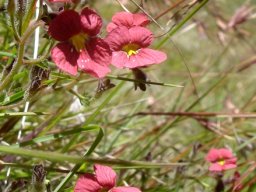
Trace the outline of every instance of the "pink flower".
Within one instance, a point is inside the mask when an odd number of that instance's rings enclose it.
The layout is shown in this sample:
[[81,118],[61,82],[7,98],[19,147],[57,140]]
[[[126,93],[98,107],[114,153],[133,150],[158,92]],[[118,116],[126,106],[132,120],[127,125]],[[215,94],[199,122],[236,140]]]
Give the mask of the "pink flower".
[[83,71],[92,75],[99,78],[103,77],[110,71],[109,66],[111,59],[111,52],[109,47],[107,43],[102,39],[96,36],[99,33],[102,26],[102,20],[100,16],[94,11],[88,8],[84,8],[80,15],[74,10],[66,10],[62,12],[51,21],[49,25],[49,35],[60,42],[51,50],[51,58],[60,69],[72,75],[76,75],[79,67]]
[[223,171],[237,167],[236,164],[237,159],[234,156],[230,150],[225,148],[220,148],[222,149],[211,149],[208,153],[206,157],[206,160],[213,164],[209,167],[209,169],[210,171],[217,172]]
[[133,13],[123,12],[117,12],[112,18],[112,22],[107,25],[107,32],[110,32],[116,28],[122,26],[126,26],[124,27],[130,28],[134,26],[141,26],[143,27],[147,25],[150,21],[145,14],[141,13],[131,14]]
[[160,51],[154,50],[147,47],[151,45],[154,38],[152,32],[147,29],[143,27],[137,26],[129,28],[121,26],[115,29],[109,33],[106,39],[112,51],[112,64],[119,68],[124,68],[124,67],[132,69],[133,68],[145,67],[146,66],[163,62],[167,58],[166,54]]
[[87,173],[80,177],[78,179],[75,186],[74,192],[141,192],[138,188],[132,187],[115,187],[116,183],[116,174],[112,168],[107,166],[97,164],[95,165],[94,166],[94,170],[95,174],[93,174]]

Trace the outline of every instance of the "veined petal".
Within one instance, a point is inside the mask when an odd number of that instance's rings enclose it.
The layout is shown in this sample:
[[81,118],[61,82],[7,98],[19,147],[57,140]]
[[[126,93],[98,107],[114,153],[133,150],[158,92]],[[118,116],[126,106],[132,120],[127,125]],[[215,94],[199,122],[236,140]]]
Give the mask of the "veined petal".
[[112,18],[112,22],[107,26],[107,32],[110,32],[116,28],[122,26],[126,26],[124,27],[130,28],[134,26],[146,26],[149,22],[148,18],[143,14],[141,13],[136,13],[134,14],[126,12],[118,12],[120,13],[116,13]]
[[74,190],[74,192],[99,192],[102,187],[99,184],[96,179],[94,174],[91,174],[88,173],[84,174],[85,175],[79,177],[76,183]]
[[87,7],[83,9],[81,13],[81,18],[82,28],[84,32],[92,36],[94,36],[98,34],[99,33],[102,26],[102,20],[100,16],[93,10]]
[[110,192],[141,192],[141,190],[137,188],[133,187],[117,187],[113,188]]
[[51,51],[51,57],[54,62],[61,70],[66,72],[72,75],[76,75],[77,73],[77,60],[79,56],[79,53],[68,43],[58,43]]
[[115,51],[117,52],[113,52],[112,55],[112,62],[111,60],[112,65],[113,65],[118,68],[124,68],[125,65],[126,67],[126,63],[129,62],[129,58],[128,58],[126,53],[123,51]]
[[134,26],[140,26],[144,27],[150,23],[150,21],[146,15],[142,13],[136,13],[138,14],[133,14]]
[[105,40],[109,45],[111,50],[114,51],[118,51],[122,49],[122,47],[130,43],[131,41],[131,39],[129,35],[129,29],[126,27],[119,27],[112,31],[108,34]]
[[116,174],[114,170],[110,167],[97,164],[95,166],[94,164],[94,169],[96,177],[97,180],[100,185],[107,189],[110,189],[114,187],[116,183]]
[[147,48],[143,48],[139,50],[138,53],[129,57],[129,62],[126,62],[124,67],[130,68],[134,68],[143,67],[154,64],[158,64],[164,61],[167,57],[165,53],[160,51],[155,50]]
[[101,78],[106,76],[110,71],[109,67],[108,66],[104,66],[99,64],[92,60],[86,50],[82,50],[80,53],[78,60],[77,59],[78,66],[81,70],[97,78]]
[[111,57],[112,53],[109,46],[103,39],[99,38],[91,38],[87,44],[86,45],[87,51],[91,59],[97,63],[103,66],[109,66],[111,62]]
[[129,32],[131,43],[137,44],[141,46],[142,47],[148,47],[152,42],[154,40],[153,35],[150,30],[147,29],[143,27],[137,26],[135,27],[133,27],[129,29]]
[[48,32],[50,36],[59,41],[66,41],[71,37],[79,33],[80,33],[81,29],[80,15],[76,12],[72,10],[67,10],[62,12],[51,21],[49,25],[49,29]]

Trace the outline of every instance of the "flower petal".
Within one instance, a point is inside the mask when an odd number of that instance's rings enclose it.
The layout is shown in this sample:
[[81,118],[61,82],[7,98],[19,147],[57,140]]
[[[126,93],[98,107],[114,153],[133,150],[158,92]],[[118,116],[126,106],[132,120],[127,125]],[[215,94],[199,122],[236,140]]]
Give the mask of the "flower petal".
[[220,158],[227,159],[234,157],[231,150],[230,150],[226,148],[222,148],[220,149],[219,150],[219,155],[222,157]]
[[141,190],[137,188],[133,187],[117,187],[113,188],[110,192],[141,192]]
[[224,160],[227,159],[232,158],[234,157],[232,153],[229,149],[224,148],[218,149],[212,148],[214,149],[211,149],[208,153],[206,157],[206,160],[210,162],[215,162],[222,159]]
[[226,164],[224,165],[223,166],[223,170],[226,170],[236,168],[238,166],[235,164]]
[[94,36],[98,34],[99,33],[102,26],[102,20],[100,16],[93,10],[87,7],[83,9],[81,13],[81,20],[83,31],[88,34],[92,36]]
[[107,27],[107,32],[110,32],[116,28],[122,26],[126,26],[124,27],[130,28],[134,26],[146,26],[149,22],[148,18],[143,14],[139,13],[134,14],[126,12],[118,12],[112,17],[112,21]]
[[141,46],[142,47],[148,47],[152,42],[154,40],[153,35],[150,30],[147,29],[143,27],[137,26],[135,27],[133,27],[129,29],[129,33],[131,41],[131,43],[137,44]]
[[109,45],[111,50],[114,51],[119,51],[123,48],[122,47],[130,43],[131,39],[129,35],[129,29],[125,27],[119,27],[109,33],[105,39],[105,40]]
[[126,53],[123,51],[116,51],[118,52],[113,52],[112,55],[112,63],[111,61],[112,65],[113,65],[118,68],[124,68],[124,66],[125,66],[128,61],[129,63],[129,58],[128,58]]
[[77,61],[78,65],[79,68],[83,71],[97,78],[101,78],[106,76],[110,71],[109,67],[101,65],[92,60],[86,50],[82,50],[84,51],[81,51],[79,57]]
[[79,177],[76,183],[74,190],[74,192],[97,192],[102,188],[99,183],[98,183],[94,174],[91,174],[88,173],[84,174],[85,175]]
[[71,37],[81,32],[81,26],[80,17],[78,13],[72,10],[67,10],[62,12],[51,21],[49,25],[49,29],[48,32],[50,36],[59,41],[66,41]]
[[90,55],[91,59],[97,63],[103,66],[109,66],[111,61],[111,57],[112,53],[109,46],[103,39],[99,38],[92,38],[86,45],[87,50],[89,55]]
[[150,21],[146,15],[142,13],[136,13],[138,14],[133,14],[134,26],[140,26],[145,27],[148,23],[149,25]]
[[129,61],[124,64],[124,67],[129,68],[134,68],[143,67],[154,64],[158,64],[164,61],[167,57],[165,53],[160,51],[155,50],[147,48],[143,48],[139,50],[139,52],[135,55],[133,55],[129,57]]
[[209,167],[209,171],[211,171],[216,172],[223,171],[223,166],[218,164],[219,163],[214,163]]
[[116,174],[114,170],[110,167],[97,164],[95,166],[94,164],[94,169],[97,180],[100,184],[102,186],[107,189],[110,189],[114,187],[116,182]]
[[58,43],[51,51],[51,57],[55,64],[62,70],[72,75],[76,75],[77,73],[77,60],[79,56],[79,53],[75,51],[75,49],[68,43]]

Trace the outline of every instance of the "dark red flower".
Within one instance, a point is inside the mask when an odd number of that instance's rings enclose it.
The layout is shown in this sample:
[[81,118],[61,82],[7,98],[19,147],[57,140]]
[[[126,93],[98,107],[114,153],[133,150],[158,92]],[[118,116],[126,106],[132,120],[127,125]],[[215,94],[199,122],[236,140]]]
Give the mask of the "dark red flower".
[[212,163],[210,167],[209,166],[209,170],[214,172],[218,172],[234,168],[236,167],[236,162],[237,160],[229,149],[223,148],[219,149],[211,149],[208,153],[206,157],[206,160]]
[[102,39],[96,36],[99,33],[102,26],[102,20],[100,16],[94,11],[88,8],[84,8],[80,14],[73,10],[66,10],[62,12],[51,21],[49,25],[49,35],[60,42],[52,49],[51,54],[52,59],[60,69],[72,75],[77,75],[78,68],[87,73],[99,78],[103,77],[110,71],[109,66],[111,59],[111,52],[109,47],[107,43]]
[[86,173],[80,177],[79,178],[76,183],[74,190],[74,192],[141,192],[138,188],[132,187],[115,187],[116,183],[116,174],[112,168],[107,166],[100,165],[96,165],[95,164],[94,169],[95,174]]
[[166,54],[160,51],[155,50],[148,48],[152,42],[154,38],[152,33],[147,29],[139,26],[129,28],[125,27],[119,27],[115,29],[109,33],[106,39],[112,51],[112,64],[119,68],[124,68],[124,67],[132,69],[133,68],[137,68],[159,63],[163,62],[167,58]]
[[116,28],[122,26],[126,26],[124,27],[130,28],[136,26],[141,26],[143,27],[147,25],[150,21],[146,15],[142,13],[138,13],[134,14],[126,12],[117,12],[112,18],[112,22],[108,24],[107,28],[107,32],[110,32]]

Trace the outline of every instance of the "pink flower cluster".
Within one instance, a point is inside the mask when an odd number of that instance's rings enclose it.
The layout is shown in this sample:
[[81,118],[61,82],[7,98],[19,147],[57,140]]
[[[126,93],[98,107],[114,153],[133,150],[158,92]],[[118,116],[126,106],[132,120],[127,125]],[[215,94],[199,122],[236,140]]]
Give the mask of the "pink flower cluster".
[[[110,72],[110,66],[111,62],[116,68],[128,68],[132,69],[160,63],[166,60],[166,53],[148,48],[153,43],[153,34],[145,27],[149,22],[148,18],[143,14],[135,14],[124,12],[120,12],[114,15],[111,23],[108,24],[107,28],[108,36],[104,39],[99,36],[102,26],[102,18],[93,10],[86,7],[79,13],[73,10],[64,10],[49,23],[49,28],[48,32],[50,36],[60,42],[51,50],[51,57],[55,64],[63,71],[76,76],[78,69],[100,79]],[[49,2],[70,2],[72,1],[56,0],[52,0]]]
[[236,168],[237,167],[236,164],[237,159],[232,153],[229,149],[224,148],[216,149],[212,148],[208,153],[206,157],[206,160],[211,163],[211,166],[209,168],[210,171],[215,172],[219,172],[224,171],[230,169]]
[[75,186],[74,191],[75,192],[141,192],[138,188],[125,186],[117,187],[116,186],[116,174],[112,168],[107,166],[97,164],[95,165],[94,166],[94,174],[88,173],[85,174],[79,177]]

